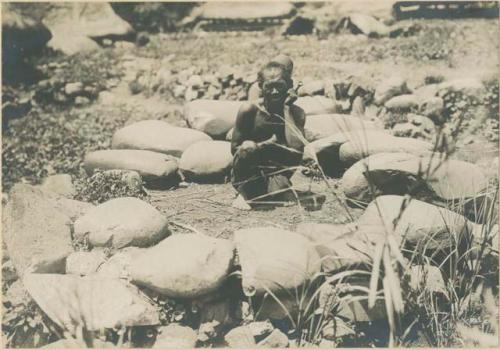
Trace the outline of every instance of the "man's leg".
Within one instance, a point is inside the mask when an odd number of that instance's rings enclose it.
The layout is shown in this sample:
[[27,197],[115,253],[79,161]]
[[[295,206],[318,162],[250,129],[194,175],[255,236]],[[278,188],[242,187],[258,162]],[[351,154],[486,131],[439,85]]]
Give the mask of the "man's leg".
[[237,151],[233,158],[233,166],[231,176],[232,185],[237,190],[240,195],[235,202],[234,205],[242,208],[245,201],[264,195],[267,189],[266,182],[260,173],[258,168],[259,156],[257,151],[252,152],[244,151],[245,152]]

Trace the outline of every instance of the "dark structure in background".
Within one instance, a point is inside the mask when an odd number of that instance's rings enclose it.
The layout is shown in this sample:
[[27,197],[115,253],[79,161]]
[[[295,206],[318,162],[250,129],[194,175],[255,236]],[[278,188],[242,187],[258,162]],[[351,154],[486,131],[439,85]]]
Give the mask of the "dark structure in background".
[[398,1],[393,6],[393,11],[394,17],[398,20],[413,18],[475,18],[479,17],[488,18],[499,18],[499,9],[498,2],[494,1]]

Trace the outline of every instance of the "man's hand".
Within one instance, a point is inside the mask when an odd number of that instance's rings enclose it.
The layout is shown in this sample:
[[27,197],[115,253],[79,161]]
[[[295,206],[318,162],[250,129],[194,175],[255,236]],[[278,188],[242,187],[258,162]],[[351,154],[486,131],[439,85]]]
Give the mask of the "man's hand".
[[247,152],[251,152],[256,150],[258,146],[257,145],[254,141],[248,140],[246,140],[240,145],[239,150]]

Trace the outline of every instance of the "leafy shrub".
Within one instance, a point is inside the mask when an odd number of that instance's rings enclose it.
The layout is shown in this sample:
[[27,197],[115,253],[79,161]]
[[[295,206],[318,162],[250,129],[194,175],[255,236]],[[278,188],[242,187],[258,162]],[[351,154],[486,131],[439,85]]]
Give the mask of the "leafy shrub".
[[147,195],[142,186],[138,187],[134,187],[124,181],[120,173],[97,171],[92,175],[93,176],[80,178],[76,183],[77,192],[75,199],[96,204],[102,203],[115,198],[124,197],[136,197],[142,199],[147,199]]

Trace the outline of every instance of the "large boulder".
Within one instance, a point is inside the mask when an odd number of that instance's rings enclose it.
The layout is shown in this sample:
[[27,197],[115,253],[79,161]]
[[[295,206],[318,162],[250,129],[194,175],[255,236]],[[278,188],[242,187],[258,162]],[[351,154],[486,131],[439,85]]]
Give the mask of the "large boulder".
[[[241,266],[243,290],[246,295],[261,295],[270,290],[276,292],[282,292],[296,288],[313,279],[320,269],[321,265],[320,258],[314,248],[306,238],[297,233],[272,227],[240,229],[233,234]],[[282,246],[286,241],[286,247]]]
[[300,97],[296,100],[294,104],[302,108],[306,115],[310,115],[327,114],[336,113],[340,112],[340,108],[333,99],[322,96],[306,96],[304,97]]
[[368,202],[378,195],[389,194],[410,194],[419,199],[440,200],[444,201],[463,200],[479,197],[483,197],[483,193],[488,185],[487,179],[480,168],[474,164],[462,161],[449,159],[445,160],[438,156],[432,157],[420,157],[405,153],[378,153],[359,161],[346,171],[342,179],[342,188],[349,199],[356,202]]
[[170,232],[168,228],[168,221],[159,211],[149,204],[137,198],[131,197],[123,197],[110,200],[91,209],[83,216],[77,220],[74,225],[74,236],[77,238],[83,238],[87,235],[89,243],[93,246],[109,246],[115,248],[122,248],[128,246],[146,247],[156,243],[168,236]]
[[150,151],[136,150],[101,150],[88,153],[85,156],[83,165],[86,171],[90,174],[98,169],[103,170],[112,170],[116,169],[136,171],[141,175],[147,187],[158,187],[162,188],[170,186],[178,182],[178,162],[176,158],[160,153]]
[[403,95],[395,96],[386,101],[384,105],[388,110],[393,111],[403,111],[418,107],[419,103],[419,99],[417,95],[409,94],[405,94]]
[[130,264],[130,276],[133,283],[149,288],[170,297],[190,298],[210,293],[218,288],[225,280],[232,266],[234,254],[234,247],[231,241],[220,239],[216,239],[196,234],[181,234],[171,236],[133,259]]
[[[128,23],[115,14],[109,3],[65,3],[51,4],[49,11],[43,16],[43,22],[50,30],[53,37],[48,43],[49,47],[69,55],[99,47],[96,42],[90,39],[99,39],[108,38],[115,39],[129,36],[133,34],[133,29]],[[79,47],[78,43],[89,43]]]
[[305,137],[307,141],[311,142],[339,133],[344,133],[356,130],[371,130],[379,128],[374,122],[368,121],[354,116],[342,114],[327,114],[325,115],[311,115],[307,116],[304,128],[305,130]]
[[199,131],[186,128],[175,127],[165,122],[157,120],[145,120],[126,126],[119,130],[113,135],[112,144],[112,148],[116,149],[147,150],[175,156],[179,156],[191,145],[199,141],[208,140],[212,139],[206,134]]
[[110,328],[129,326],[143,326],[159,324],[159,315],[156,307],[145,298],[137,288],[120,280],[104,278],[97,276],[89,276],[81,277],[73,275],[43,274],[28,274],[24,277],[23,282],[29,293],[48,317],[62,328],[74,334],[78,327],[84,327],[90,331],[96,331],[105,328]]
[[9,200],[3,211],[3,233],[9,255],[19,276],[27,270],[39,273],[64,273],[66,257],[73,252],[70,227],[71,223],[70,217],[56,209],[54,202],[38,189],[32,186],[17,183],[12,189],[9,195]]
[[356,223],[359,225],[368,225],[383,226],[390,230],[394,227],[394,231],[395,237],[404,238],[406,246],[410,249],[414,249],[418,247],[426,251],[449,251],[458,245],[466,239],[470,239],[470,235],[473,229],[473,225],[463,216],[444,208],[429,204],[419,200],[413,199],[408,202],[404,196],[390,195],[385,195],[377,198],[369,204],[365,211]]
[[179,168],[188,180],[203,182],[209,182],[213,181],[218,182],[225,179],[223,178],[229,173],[232,163],[233,157],[231,153],[231,146],[230,142],[224,141],[202,141],[192,145],[183,153],[179,163]]
[[116,279],[121,278],[126,278],[129,274],[129,268],[131,263],[133,259],[143,253],[147,248],[127,247],[119,250],[107,260],[103,263],[98,266],[97,273],[98,275]]
[[433,150],[433,146],[430,142],[414,139],[402,137],[397,137],[389,135],[385,137],[372,137],[368,133],[366,137],[360,138],[345,143],[340,146],[339,153],[340,161],[346,165],[350,165],[373,154],[382,153],[398,153],[402,152],[421,156],[430,155]]
[[376,87],[374,98],[375,104],[379,105],[383,105],[387,101],[393,97],[404,94],[409,92],[406,82],[402,77],[393,77],[384,81]]
[[224,139],[228,131],[234,126],[239,109],[243,103],[239,101],[209,100],[195,100],[185,104],[184,110],[184,117],[189,127],[203,132],[209,135],[215,139]]

